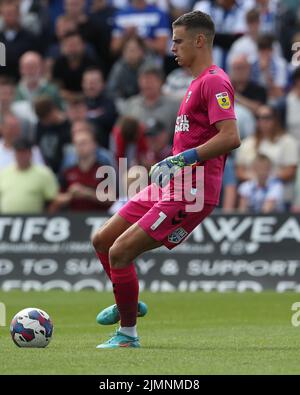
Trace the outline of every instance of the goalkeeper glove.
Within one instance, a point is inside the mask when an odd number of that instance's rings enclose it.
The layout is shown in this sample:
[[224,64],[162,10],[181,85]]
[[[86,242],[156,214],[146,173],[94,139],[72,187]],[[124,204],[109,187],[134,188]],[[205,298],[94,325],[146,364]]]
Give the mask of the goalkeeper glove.
[[195,148],[193,148],[182,152],[174,156],[170,156],[159,162],[151,167],[149,174],[153,182],[162,187],[168,184],[168,183],[174,176],[174,175],[178,170],[182,169],[186,166],[191,166],[195,164],[201,160]]

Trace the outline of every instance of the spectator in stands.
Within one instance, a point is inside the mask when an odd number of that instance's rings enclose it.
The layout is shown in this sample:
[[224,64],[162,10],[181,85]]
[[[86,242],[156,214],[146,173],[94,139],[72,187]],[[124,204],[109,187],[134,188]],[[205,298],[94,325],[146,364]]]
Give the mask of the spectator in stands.
[[123,158],[127,158],[127,164],[128,168],[137,165],[146,165],[148,150],[147,142],[145,137],[143,125],[134,117],[124,116],[119,119],[113,130],[114,145],[114,149],[117,165],[119,159]]
[[[71,131],[72,139],[75,134],[82,132],[90,132],[93,136],[97,135],[95,125],[88,121],[77,120],[72,123]],[[113,155],[111,151],[105,148],[98,145],[96,155],[97,153],[97,160],[104,165],[115,167],[115,161]],[[78,159],[74,145],[70,144],[64,151],[64,158],[62,166],[62,169],[75,165],[78,161]]]
[[[289,134],[295,137],[298,143],[298,147],[300,148],[300,66],[293,72],[292,83],[292,89],[288,94],[286,98],[286,122],[287,130]],[[300,154],[300,149],[299,152]]]
[[88,55],[85,43],[78,32],[70,32],[64,36],[61,42],[63,55],[56,60],[53,66],[53,74],[52,76],[55,81],[59,83],[63,91],[64,97],[68,97],[73,92],[81,92],[81,83],[83,74],[86,69],[91,66],[99,66],[99,62]]
[[263,154],[269,157],[274,165],[275,176],[284,183],[286,208],[289,206],[293,198],[293,184],[295,179],[298,160],[298,149],[297,142],[294,137],[284,132],[280,123],[278,115],[272,107],[264,105],[260,107],[257,112],[257,126],[255,134],[243,140],[241,146],[237,151],[236,160],[236,168],[237,176],[241,182],[253,178],[253,171],[252,164],[257,154]]
[[32,144],[28,139],[20,138],[14,142],[14,152],[16,163],[6,168],[0,172],[0,212],[3,214],[39,214],[43,212],[45,208],[56,196],[58,188],[57,182],[53,173],[45,166],[33,164],[32,155]]
[[73,211],[100,211],[105,212],[110,206],[112,202],[99,200],[99,194],[97,198],[96,192],[98,185],[104,180],[97,177],[97,171],[103,164],[97,160],[97,146],[95,138],[89,131],[80,131],[73,135],[73,141],[78,159],[77,163],[71,167],[64,169],[60,177],[61,187],[61,192],[51,206],[51,212],[55,212],[62,208],[68,208]]
[[19,0],[20,6],[20,12],[21,24],[23,28],[27,29],[37,36],[43,37],[44,44],[49,39],[50,19],[48,13],[48,7],[47,2],[42,1],[38,0]]
[[47,165],[51,168],[54,173],[58,174],[61,166],[65,147],[70,141],[70,124],[65,115],[56,105],[52,99],[48,96],[41,96],[35,100],[34,106],[38,119],[38,123],[36,129],[35,140],[40,148]]
[[147,4],[147,0],[132,0],[128,6],[118,11],[115,16],[115,22],[113,32],[112,43],[111,48],[114,54],[118,54],[122,48],[124,40],[133,35],[137,35],[145,41],[146,46],[149,51],[162,57],[166,55],[168,41],[170,34],[170,21],[168,16],[155,5]]
[[124,43],[122,50],[122,56],[115,62],[109,75],[106,88],[109,95],[116,100],[116,104],[120,103],[122,107],[122,101],[139,93],[138,80],[138,73],[144,62],[145,56],[145,46],[143,40],[136,36],[128,38]]
[[268,33],[274,35],[277,33],[277,29],[278,11],[279,13],[278,5],[278,1],[270,0],[256,0],[256,7],[259,13],[260,19],[260,31],[264,33]]
[[100,26],[106,31],[106,35],[109,39],[109,43],[111,40],[111,36],[114,23],[114,18],[118,8],[110,4],[112,3],[107,0],[93,0],[91,9],[91,13],[90,18],[93,24]]
[[19,77],[18,68],[18,62],[20,57],[26,52],[30,50],[38,50],[38,42],[35,36],[27,30],[21,27],[20,18],[19,2],[15,0],[3,0],[1,4],[1,13],[3,20],[3,28],[0,34],[0,42],[4,44],[6,49],[6,67],[0,67],[0,74],[10,76],[16,79]]
[[110,34],[108,30],[100,24],[96,23],[98,21],[93,21],[87,13],[86,10],[86,0],[64,0],[64,5],[65,15],[72,19],[76,25],[76,29],[79,33],[83,40],[93,46],[96,50],[98,55],[102,62],[102,68],[105,75],[109,69],[110,65]]
[[86,102],[84,96],[80,94],[69,95],[67,102],[66,100],[66,115],[68,119],[71,124],[78,121],[86,121],[87,119],[87,114],[88,110]]
[[150,169],[152,165],[161,161],[167,157],[172,155],[172,147],[170,144],[170,134],[168,130],[166,130],[163,123],[159,121],[154,120],[152,125],[148,125],[145,131],[145,134],[148,148],[148,152],[146,158],[147,160],[146,167]]
[[[15,161],[13,146],[14,142],[22,136],[21,123],[19,119],[12,114],[8,113],[3,116],[1,128],[2,132],[2,137],[0,140],[0,170],[14,163]],[[32,149],[32,160],[34,164],[45,164],[39,148],[35,145]]]
[[213,53],[214,57],[214,62],[218,65],[226,69],[226,60],[227,54],[232,44],[247,31],[246,20],[245,16],[247,11],[249,10],[249,5],[248,1],[240,2],[233,0],[219,0],[213,1],[203,0],[197,2],[194,7],[194,10],[199,10],[208,14],[211,16],[215,24],[216,33],[214,43],[214,49]]
[[109,148],[110,133],[114,124],[115,124],[117,117],[117,111],[113,100],[109,98],[104,89],[105,87],[102,72],[96,68],[89,68],[84,72],[82,82],[82,89],[86,102],[88,110],[87,113],[87,119],[96,125],[97,131],[97,139],[100,145],[106,148]]
[[178,100],[182,100],[184,96],[187,92],[187,90],[193,78],[189,70],[185,68],[177,68],[169,73],[163,86],[162,90],[164,94],[170,97],[176,98]]
[[252,166],[253,170],[253,175],[251,179],[240,184],[238,190],[239,198],[239,211],[242,212],[264,213],[265,214],[273,212],[280,212],[284,210],[284,190],[283,183],[272,175],[272,162],[266,155],[258,154],[255,159]]
[[172,138],[173,135],[179,104],[178,100],[165,96],[162,92],[162,87],[164,79],[161,69],[151,64],[145,64],[140,70],[138,83],[139,81],[140,94],[126,100],[123,112],[123,115],[135,117],[142,123],[145,125],[152,124],[153,120],[161,121]]
[[[34,126],[36,122],[36,116],[32,110],[30,103],[24,102],[14,102],[15,94],[15,90],[16,86],[12,79],[3,77],[0,81],[0,124],[6,114],[12,114],[16,116],[19,120],[21,124],[22,134],[31,138],[33,137],[34,130]],[[0,134],[1,136],[1,129]]]
[[31,51],[24,53],[20,59],[19,68],[21,79],[17,85],[16,92],[15,101],[26,101],[33,104],[34,99],[42,95],[46,95],[52,98],[55,104],[61,109],[63,109],[63,104],[59,92],[57,88],[54,84],[48,82],[44,75],[45,67],[44,61],[40,54]]
[[287,63],[284,58],[274,53],[273,45],[274,39],[271,35],[260,35],[257,41],[258,49],[258,59],[252,64],[251,73],[251,79],[255,82],[264,86],[267,91],[268,101],[270,104],[277,103],[280,98],[284,95],[288,80],[288,70]]
[[235,90],[235,98],[236,102],[244,106],[254,113],[255,113],[262,104],[266,104],[267,97],[267,93],[265,88],[259,84],[254,82],[250,78],[251,70],[251,66],[246,56],[244,55],[239,55],[239,56],[232,58],[229,67],[229,72],[232,84]]

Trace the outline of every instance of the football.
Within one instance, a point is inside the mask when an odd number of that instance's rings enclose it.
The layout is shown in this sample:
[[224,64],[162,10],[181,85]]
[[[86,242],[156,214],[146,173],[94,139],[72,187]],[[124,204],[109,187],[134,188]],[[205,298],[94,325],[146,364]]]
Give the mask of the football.
[[42,310],[38,308],[26,308],[21,311],[15,315],[11,322],[10,328],[10,332],[13,340],[15,344],[19,347],[38,348],[43,348],[47,346],[50,342],[52,338],[53,330],[53,324],[48,314]]

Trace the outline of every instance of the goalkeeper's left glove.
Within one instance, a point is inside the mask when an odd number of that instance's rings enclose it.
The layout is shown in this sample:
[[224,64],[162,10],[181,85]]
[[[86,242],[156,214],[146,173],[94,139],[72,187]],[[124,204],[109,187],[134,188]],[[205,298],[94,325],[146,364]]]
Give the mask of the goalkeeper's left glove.
[[182,152],[174,156],[170,156],[159,162],[151,167],[149,174],[153,182],[162,187],[168,184],[168,183],[177,171],[184,168],[186,166],[191,166],[195,164],[201,160],[195,148],[193,148]]

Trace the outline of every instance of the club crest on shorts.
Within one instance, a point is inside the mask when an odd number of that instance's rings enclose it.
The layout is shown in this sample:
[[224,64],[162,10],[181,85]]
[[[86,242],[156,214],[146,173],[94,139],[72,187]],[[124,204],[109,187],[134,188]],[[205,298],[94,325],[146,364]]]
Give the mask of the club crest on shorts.
[[185,102],[186,104],[188,102],[191,96],[192,92],[193,91],[189,91]]
[[227,92],[224,92],[216,94],[217,101],[219,105],[222,109],[229,109],[231,105],[230,99],[228,94]]
[[188,232],[184,229],[181,227],[171,233],[168,237],[168,241],[171,243],[177,244],[182,240],[188,235]]

